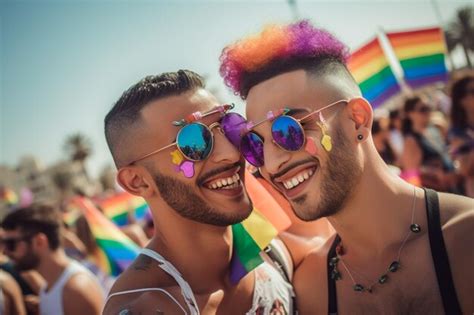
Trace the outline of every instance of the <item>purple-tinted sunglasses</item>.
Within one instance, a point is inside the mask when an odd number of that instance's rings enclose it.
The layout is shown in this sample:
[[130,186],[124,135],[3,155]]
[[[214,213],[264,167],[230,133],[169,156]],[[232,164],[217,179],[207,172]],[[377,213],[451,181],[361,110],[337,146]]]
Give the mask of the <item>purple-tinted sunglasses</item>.
[[306,140],[305,132],[302,123],[315,115],[327,109],[343,102],[348,103],[348,100],[339,100],[310,113],[299,119],[285,115],[291,110],[287,109],[283,109],[268,112],[266,118],[256,123],[247,122],[246,131],[242,135],[240,146],[241,153],[249,163],[257,167],[264,166],[264,141],[257,133],[250,131],[255,127],[267,121],[272,121],[271,132],[274,143],[282,149],[286,151],[297,151],[304,147]]
[[[236,148],[240,148],[241,135],[241,131],[245,129],[247,123],[246,119],[237,113],[227,111],[234,109],[234,104],[224,104],[204,113],[196,112],[191,114],[182,120],[173,122],[174,126],[182,127],[177,134],[176,141],[166,146],[151,152],[129,163],[130,165],[169,148],[175,145],[185,158],[191,161],[201,161],[206,159],[212,151],[214,143],[214,137],[212,131],[213,128],[220,127],[223,133],[226,137]],[[218,121],[213,123],[208,126],[198,121],[205,117],[216,113],[220,113],[221,117]]]

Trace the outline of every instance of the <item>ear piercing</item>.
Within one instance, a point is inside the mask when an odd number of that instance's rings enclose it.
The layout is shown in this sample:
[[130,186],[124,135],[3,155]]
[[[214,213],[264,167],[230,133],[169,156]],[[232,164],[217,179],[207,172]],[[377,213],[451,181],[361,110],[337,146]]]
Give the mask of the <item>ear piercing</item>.
[[361,134],[360,133],[357,137],[357,139],[360,140],[358,141],[363,140],[363,135]]

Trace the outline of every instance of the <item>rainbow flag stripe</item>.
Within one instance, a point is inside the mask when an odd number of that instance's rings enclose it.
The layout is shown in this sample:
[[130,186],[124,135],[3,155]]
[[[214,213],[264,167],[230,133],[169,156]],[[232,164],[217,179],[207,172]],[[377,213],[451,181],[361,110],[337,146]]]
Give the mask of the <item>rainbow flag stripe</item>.
[[11,189],[6,187],[3,187],[1,190],[0,196],[0,200],[3,200],[7,205],[12,206],[13,206],[19,203],[19,199],[17,194]]
[[361,88],[362,94],[371,104],[374,108],[378,107],[391,97],[400,92],[400,87],[391,69],[377,37],[367,44],[353,52],[349,58],[347,64],[348,68]]
[[140,248],[131,240],[114,224],[98,210],[90,200],[83,198],[76,198],[72,202],[83,210],[82,211],[90,227],[92,233],[98,245],[99,251],[99,258],[97,262],[99,267],[105,272],[113,276],[117,276],[128,267],[139,254]]
[[423,29],[409,31],[388,33],[387,36],[402,67],[404,72],[404,77],[407,84],[413,88],[417,88],[437,82],[446,82],[448,77],[445,62],[445,58],[446,48],[444,40],[444,36],[441,28],[437,27],[433,28]]
[[145,217],[145,215],[148,210],[148,206],[144,199],[140,197],[132,195],[126,192],[122,192],[107,198],[96,201],[96,204],[102,209],[105,216],[111,220],[119,226],[124,226],[130,223],[129,220],[129,214],[131,210],[135,217],[135,218],[139,220]]
[[263,262],[263,258],[260,256],[263,249],[270,243],[272,239],[291,225],[291,221],[282,208],[266,189],[261,185],[255,177],[248,172],[245,173],[245,183],[246,189],[254,205],[254,209],[248,218],[241,222],[232,226],[233,238],[233,253],[230,268],[231,268],[230,277],[231,282],[235,284],[244,276]]

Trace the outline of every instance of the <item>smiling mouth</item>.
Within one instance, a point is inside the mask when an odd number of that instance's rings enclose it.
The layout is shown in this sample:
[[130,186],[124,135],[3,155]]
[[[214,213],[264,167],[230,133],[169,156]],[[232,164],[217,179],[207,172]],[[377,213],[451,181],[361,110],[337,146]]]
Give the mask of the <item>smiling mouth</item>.
[[296,187],[302,183],[310,178],[311,178],[315,171],[315,168],[309,168],[311,169],[306,169],[298,173],[294,176],[289,179],[282,182],[282,183],[285,188],[285,189],[290,190]]
[[222,177],[214,179],[204,184],[205,187],[211,190],[228,190],[237,188],[242,186],[242,183],[240,179],[240,175],[236,172],[236,173],[230,175],[226,175]]

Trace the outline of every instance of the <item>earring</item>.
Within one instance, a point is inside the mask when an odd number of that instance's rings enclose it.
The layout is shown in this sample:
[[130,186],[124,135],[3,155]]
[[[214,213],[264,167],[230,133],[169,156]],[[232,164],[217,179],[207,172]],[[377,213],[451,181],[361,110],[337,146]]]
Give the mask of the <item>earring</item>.
[[360,133],[357,137],[357,138],[359,141],[363,139],[363,135],[361,134]]

